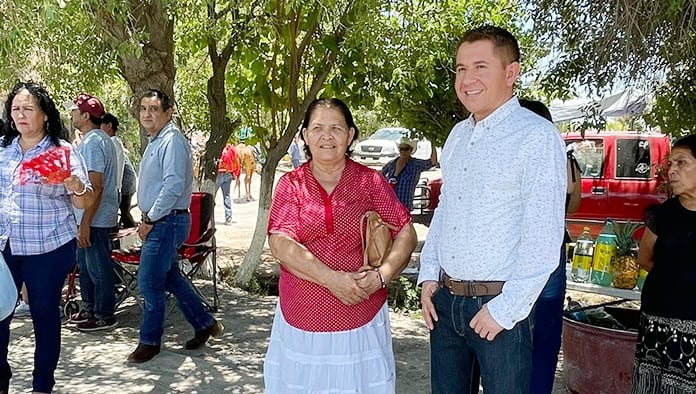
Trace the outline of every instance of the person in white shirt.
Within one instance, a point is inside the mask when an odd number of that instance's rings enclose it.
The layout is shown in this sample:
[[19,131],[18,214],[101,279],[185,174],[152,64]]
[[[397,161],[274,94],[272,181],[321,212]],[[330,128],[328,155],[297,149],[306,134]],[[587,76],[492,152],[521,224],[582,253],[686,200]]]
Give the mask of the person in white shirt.
[[479,361],[484,389],[487,394],[528,393],[531,373],[531,326],[528,315],[550,274],[557,266],[564,228],[564,205],[566,185],[565,148],[559,133],[552,124],[520,106],[512,91],[520,71],[520,53],[516,38],[506,30],[491,26],[483,26],[466,32],[457,49],[455,89],[459,99],[471,115],[452,129],[442,150],[441,165],[443,185],[441,194],[421,256],[418,284],[422,284],[422,306],[425,323],[431,331],[431,384],[433,393],[470,392],[474,359]]

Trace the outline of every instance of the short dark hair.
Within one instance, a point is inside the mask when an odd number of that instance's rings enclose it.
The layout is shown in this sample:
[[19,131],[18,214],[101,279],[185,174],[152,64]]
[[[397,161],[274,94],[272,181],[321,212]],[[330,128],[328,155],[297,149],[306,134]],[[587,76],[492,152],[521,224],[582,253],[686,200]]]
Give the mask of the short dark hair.
[[485,25],[474,29],[468,30],[460,40],[456,47],[458,51],[463,43],[471,43],[483,40],[491,41],[504,64],[509,64],[515,62],[520,62],[520,51],[518,42],[514,35],[508,31],[499,27],[489,25]]
[[117,132],[119,124],[118,118],[114,115],[110,113],[106,112],[108,113],[105,113],[102,119],[102,124],[110,124],[115,134],[116,131]]
[[60,146],[60,139],[68,135],[67,131],[64,127],[60,117],[60,113],[46,89],[38,83],[31,81],[26,82],[18,82],[11,90],[6,99],[3,117],[6,123],[6,127],[2,130],[3,139],[0,145],[4,147],[8,146],[11,142],[19,133],[11,116],[12,108],[12,103],[16,95],[21,91],[25,90],[30,94],[35,97],[41,109],[47,117],[44,128],[52,143],[56,146]]
[[672,148],[682,147],[687,148],[690,150],[693,157],[696,158],[696,134],[692,134],[687,136],[680,139],[675,142]]
[[165,111],[173,107],[169,97],[163,92],[159,90],[155,89],[149,89],[140,94],[138,106],[143,98],[154,97],[158,98],[162,107],[162,110]]
[[[321,99],[316,99],[310,103],[306,111],[302,125],[302,129],[306,129],[314,113],[319,107],[328,108],[333,108],[339,110],[343,116],[348,127],[354,129],[354,136],[346,148],[345,154],[349,157],[352,153],[351,146],[359,137],[359,131],[357,126],[354,121],[352,114],[348,107],[344,102],[337,98],[319,98]],[[305,143],[303,148],[306,156],[309,160],[312,156],[308,144]],[[304,143],[305,142],[303,133],[299,133]]]
[[523,107],[548,120],[553,123],[552,116],[547,106],[541,102],[536,100],[519,99],[519,104]]

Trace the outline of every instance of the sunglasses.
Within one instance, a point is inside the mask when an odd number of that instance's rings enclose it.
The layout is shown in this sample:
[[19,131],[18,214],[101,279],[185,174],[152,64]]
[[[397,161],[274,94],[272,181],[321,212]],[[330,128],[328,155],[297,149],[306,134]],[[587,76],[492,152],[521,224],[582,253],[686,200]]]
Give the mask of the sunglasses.
[[409,147],[399,147],[399,151],[409,151],[412,149]]

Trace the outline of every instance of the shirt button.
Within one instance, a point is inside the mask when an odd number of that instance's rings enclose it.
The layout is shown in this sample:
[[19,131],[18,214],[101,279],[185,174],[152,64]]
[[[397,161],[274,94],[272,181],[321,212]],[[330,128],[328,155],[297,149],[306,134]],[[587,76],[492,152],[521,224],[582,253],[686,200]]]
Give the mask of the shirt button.
[[470,146],[474,146],[475,143],[472,141],[471,143],[470,141]]
[[463,171],[467,171],[467,167],[465,167],[464,166]]

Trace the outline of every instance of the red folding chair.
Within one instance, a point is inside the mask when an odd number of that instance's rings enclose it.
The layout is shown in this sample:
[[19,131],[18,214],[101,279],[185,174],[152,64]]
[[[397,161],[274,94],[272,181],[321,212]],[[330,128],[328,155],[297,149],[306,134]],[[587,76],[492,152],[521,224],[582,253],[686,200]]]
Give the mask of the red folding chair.
[[[216,312],[219,306],[219,298],[217,288],[217,256],[214,221],[213,215],[214,211],[214,197],[211,193],[193,192],[190,209],[191,215],[191,228],[188,238],[177,251],[177,259],[182,273],[191,283],[194,289],[209,310]],[[137,283],[137,270],[140,260],[140,246],[123,249],[113,250],[111,254],[118,283],[117,290],[117,306],[130,296],[140,299],[140,294]],[[202,290],[197,287],[193,279],[207,265],[210,270],[210,276],[212,280],[212,296],[206,296]]]
[[[178,250],[178,257],[183,274],[192,282],[194,288],[201,298],[204,304],[213,312],[217,312],[219,305],[219,298],[217,288],[217,277],[218,273],[214,215],[215,200],[213,194],[201,192],[193,192],[191,203],[191,229],[188,238]],[[208,297],[193,282],[194,277],[204,268],[209,268],[208,274],[212,280],[212,295]]]

